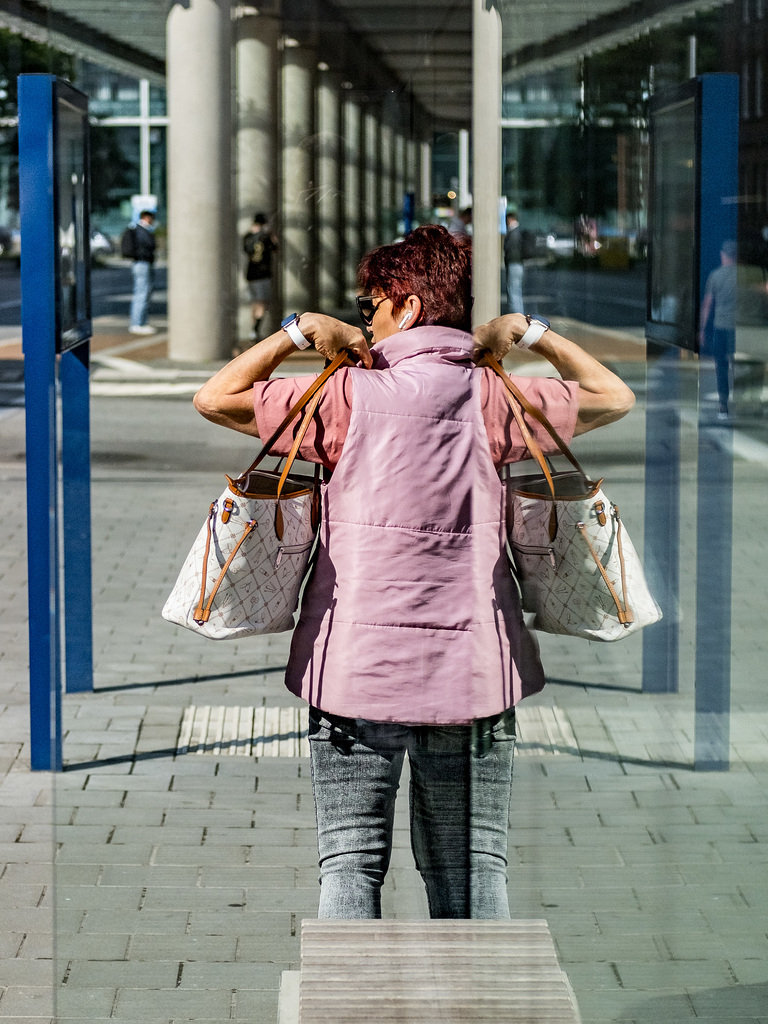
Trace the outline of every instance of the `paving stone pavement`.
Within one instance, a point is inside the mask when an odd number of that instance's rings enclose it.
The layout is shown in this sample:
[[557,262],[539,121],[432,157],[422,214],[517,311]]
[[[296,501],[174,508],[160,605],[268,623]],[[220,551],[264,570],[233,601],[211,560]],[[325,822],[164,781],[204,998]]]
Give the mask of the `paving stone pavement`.
[[[176,753],[184,710],[200,706],[265,708],[298,706],[282,685],[289,635],[213,644],[160,620],[159,609],[223,474],[250,459],[252,442],[203,423],[184,399],[99,397],[93,400],[95,693],[65,696],[65,772],[58,776],[29,772],[27,694],[23,418],[21,410],[0,411],[0,505],[4,526],[0,576],[0,1017],[9,1021],[241,1021],[275,1024],[280,971],[298,968],[300,919],[316,915],[318,890],[309,763],[304,757]],[[740,460],[736,466],[737,541],[734,552],[732,768],[724,774],[692,771],[694,608],[693,537],[685,537],[681,606],[683,669],[679,695],[650,696],[640,693],[640,637],[609,646],[542,636],[549,686],[527,705],[559,709],[574,738],[518,758],[510,831],[510,897],[514,916],[548,919],[562,965],[571,978],[585,1023],[768,1022],[768,707],[764,687],[768,657],[763,595],[768,564],[764,534],[765,464]],[[642,401],[626,421],[577,442],[586,467],[599,469],[636,542],[642,541]],[[386,917],[426,917],[425,897],[410,854],[406,808],[398,806],[393,866],[383,901]],[[686,430],[684,501],[693,502],[695,466],[692,432]]]

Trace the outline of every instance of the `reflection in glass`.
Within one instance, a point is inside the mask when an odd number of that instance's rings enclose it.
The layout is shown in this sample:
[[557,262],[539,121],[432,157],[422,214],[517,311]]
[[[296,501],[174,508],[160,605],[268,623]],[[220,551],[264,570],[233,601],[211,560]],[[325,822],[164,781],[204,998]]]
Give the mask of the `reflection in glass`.
[[654,193],[660,203],[655,216],[655,233],[652,239],[652,280],[651,311],[653,320],[692,332],[694,320],[693,306],[695,263],[695,181],[693,156],[695,149],[694,99],[692,98],[658,114],[654,142],[656,149]]

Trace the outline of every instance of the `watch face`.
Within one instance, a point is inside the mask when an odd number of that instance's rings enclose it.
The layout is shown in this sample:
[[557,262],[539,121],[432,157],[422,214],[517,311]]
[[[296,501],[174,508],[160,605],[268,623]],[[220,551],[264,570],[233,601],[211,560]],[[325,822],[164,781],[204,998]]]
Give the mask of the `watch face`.
[[298,319],[298,315],[296,313],[292,313],[282,319],[281,323],[281,327],[284,328],[290,324]]
[[531,323],[539,323],[545,326],[545,328],[550,328],[550,321],[543,316],[537,315],[531,317],[530,320]]

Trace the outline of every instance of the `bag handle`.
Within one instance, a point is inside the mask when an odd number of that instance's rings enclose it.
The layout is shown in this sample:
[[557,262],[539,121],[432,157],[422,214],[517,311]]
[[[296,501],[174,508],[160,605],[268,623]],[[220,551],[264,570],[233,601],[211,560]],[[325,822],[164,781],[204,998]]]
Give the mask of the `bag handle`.
[[[275,519],[274,524],[277,537],[282,540],[284,529],[284,523],[280,503],[283,489],[291,468],[298,454],[301,445],[320,400],[322,392],[319,388],[311,398],[306,408],[305,414],[290,451],[287,457],[279,479],[276,495]],[[316,496],[319,485],[319,467],[316,465],[313,489],[313,504],[312,513],[314,518],[316,514]]]
[[[250,466],[235,479],[229,481],[236,489],[261,462],[267,456],[278,439],[296,416],[311,402],[316,394],[320,398],[320,393],[328,380],[336,370],[346,363],[349,353],[343,349],[315,380],[294,405],[274,432],[264,443],[260,452]],[[288,469],[295,459],[299,446],[294,444],[295,449],[289,457]],[[308,426],[308,421],[304,429],[305,434]],[[316,402],[312,414],[316,408]]]
[[480,363],[489,366],[501,380],[505,387],[508,401],[525,444],[533,458],[537,461],[547,482],[552,498],[552,504],[549,523],[549,537],[552,542],[557,534],[558,525],[555,487],[550,467],[538,442],[525,422],[520,407],[544,427],[553,439],[562,453],[582,476],[586,476],[578,461],[543,412],[532,404],[508,376],[496,358],[487,351]]
[[[481,363],[489,366],[501,379],[504,384],[509,396],[513,396],[526,413],[539,422],[546,430],[555,442],[560,451],[571,463],[582,476],[586,476],[580,464],[568,446],[560,437],[556,430],[543,412],[531,403],[509,377],[495,357],[486,352]],[[523,433],[524,439],[532,455],[540,461],[528,444],[528,437],[532,437],[526,425]],[[518,424],[520,424],[519,411],[516,405],[510,401],[510,405],[515,413]],[[541,450],[534,438],[534,444]]]

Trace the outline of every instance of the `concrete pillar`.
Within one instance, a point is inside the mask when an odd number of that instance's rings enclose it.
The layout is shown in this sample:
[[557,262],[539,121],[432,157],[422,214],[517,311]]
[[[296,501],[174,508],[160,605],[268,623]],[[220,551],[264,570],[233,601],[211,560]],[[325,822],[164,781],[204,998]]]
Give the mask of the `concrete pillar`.
[[363,151],[362,140],[362,120],[360,106],[357,100],[350,98],[344,101],[343,113],[344,145],[343,190],[344,220],[344,251],[343,259],[345,294],[346,301],[350,302],[357,291],[357,270],[363,251],[363,221],[361,159]]
[[315,230],[314,103],[315,53],[310,47],[290,46],[283,49],[282,80],[282,119],[283,129],[281,186],[282,224],[281,246],[283,279],[283,314],[303,311],[314,307],[316,303],[315,270]]
[[364,247],[366,251],[378,245],[380,241],[379,229],[380,219],[380,149],[379,122],[376,112],[370,108],[365,111],[363,120],[364,144],[364,185],[363,189],[364,203]]
[[419,186],[417,198],[417,202],[420,209],[422,218],[426,218],[425,222],[430,222],[432,218],[433,203],[432,192],[432,146],[430,142],[423,141],[420,146],[419,156],[420,160],[419,175]]
[[[238,313],[238,337],[243,339],[248,337],[251,327],[250,300],[243,272],[245,258],[242,252],[241,239],[251,225],[254,212],[264,212],[275,230],[278,212],[277,153],[279,133],[278,108],[280,19],[266,15],[246,14],[236,21],[235,63],[236,85],[236,177]],[[266,336],[279,327],[279,273],[273,274],[273,290],[272,303],[262,323],[262,335]]]
[[401,131],[397,131],[395,135],[394,185],[394,195],[395,199],[394,208],[395,220],[394,224],[395,232],[399,234],[403,212],[407,176],[406,169],[406,140]]
[[471,206],[472,201],[470,183],[470,132],[466,129],[459,129],[458,176],[458,205],[460,210]]
[[317,94],[317,162],[318,306],[322,312],[335,313],[343,304],[342,239],[342,155],[340,77],[329,71],[320,72]]
[[395,205],[394,170],[395,134],[392,126],[387,117],[385,110],[380,128],[380,161],[379,165],[380,185],[380,229],[379,242],[390,243],[393,239],[395,234],[394,227],[394,209]]
[[501,19],[496,0],[473,0],[473,89],[472,112],[473,172],[473,322],[476,326],[500,314],[501,243],[499,225],[499,199],[501,183],[501,140],[500,125],[501,103]]
[[229,0],[174,0],[167,19],[167,40],[169,247],[169,354],[172,359],[205,361],[229,357],[234,339],[234,300],[232,292],[231,111],[231,21]]
[[406,169],[405,174],[405,191],[414,192],[418,202],[418,175],[417,171],[418,149],[418,141],[410,136],[406,141],[405,165]]

